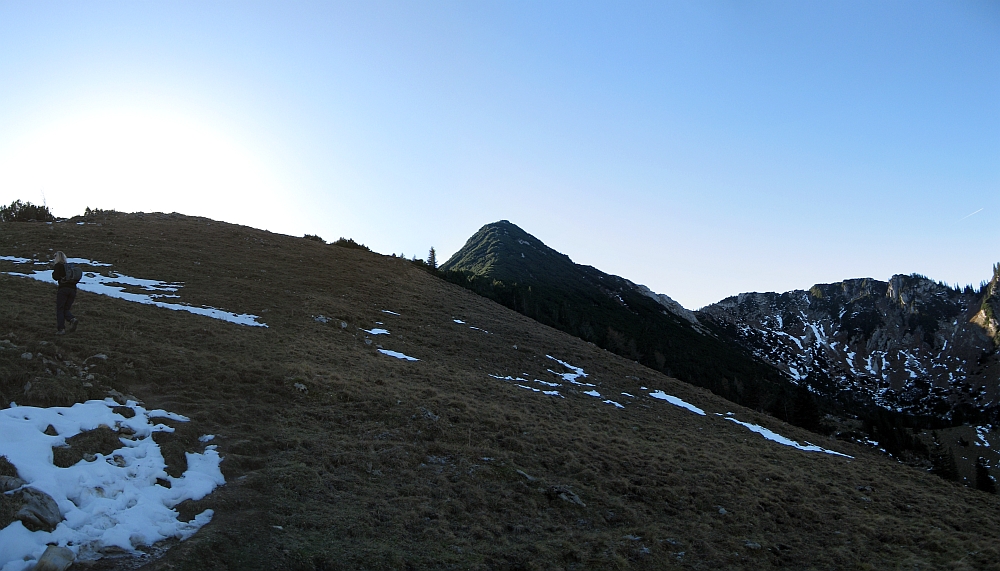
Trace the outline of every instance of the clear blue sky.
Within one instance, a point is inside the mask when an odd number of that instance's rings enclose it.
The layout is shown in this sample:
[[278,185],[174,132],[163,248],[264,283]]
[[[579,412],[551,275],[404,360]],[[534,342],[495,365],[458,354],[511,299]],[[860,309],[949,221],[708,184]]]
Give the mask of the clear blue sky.
[[483,224],[506,218],[577,261],[629,278],[696,308],[741,291],[783,291],[846,278],[918,272],[943,281],[979,284],[1000,256],[1000,4],[993,2],[792,2],[322,2],[0,2],[0,201],[44,199],[58,216],[79,214],[85,206],[204,215],[295,235],[354,238],[380,252],[424,256],[432,245],[444,260]]

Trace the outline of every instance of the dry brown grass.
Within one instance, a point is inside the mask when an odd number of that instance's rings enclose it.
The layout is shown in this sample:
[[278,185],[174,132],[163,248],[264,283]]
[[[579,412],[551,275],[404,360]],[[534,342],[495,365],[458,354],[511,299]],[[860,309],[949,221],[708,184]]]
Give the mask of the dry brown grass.
[[[80,292],[75,310],[82,324],[76,335],[54,336],[54,285],[1,275],[0,333],[21,348],[46,349],[75,364],[101,352],[96,390],[111,388],[191,418],[165,448],[176,471],[184,450],[200,450],[197,434],[216,433],[228,484],[200,502],[180,507],[183,516],[215,508],[214,522],[146,567],[150,569],[720,569],[997,569],[1000,518],[997,497],[957,486],[849,444],[829,440],[747,410],[532,321],[419,270],[403,260],[201,219],[161,215],[130,215],[94,220],[102,225],[0,223],[0,255],[28,256],[54,249],[115,264],[114,269],[132,276],[184,282],[182,301],[261,315],[270,327],[252,328]],[[584,369],[603,395],[661,389],[707,410],[705,418],[662,402],[639,397],[622,411],[578,392],[557,400],[487,376],[522,374],[552,382],[548,353]],[[799,451],[772,443],[712,414],[729,411],[800,441],[809,440],[857,457],[853,460]],[[12,393],[24,377],[48,375],[20,366],[0,388]],[[422,359],[403,362],[375,352],[378,344]],[[380,320],[391,333],[366,344],[364,332]],[[487,330],[489,335],[451,322],[454,317]],[[335,320],[323,325],[312,318],[322,314]]]

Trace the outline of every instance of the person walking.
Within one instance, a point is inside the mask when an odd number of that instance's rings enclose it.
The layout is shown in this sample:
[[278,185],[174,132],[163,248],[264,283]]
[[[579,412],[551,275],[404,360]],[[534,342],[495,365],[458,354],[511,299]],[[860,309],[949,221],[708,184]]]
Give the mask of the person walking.
[[77,286],[75,281],[67,280],[67,258],[61,250],[54,253],[54,266],[52,272],[52,277],[58,284],[56,304],[57,334],[62,335],[66,333],[65,327],[68,322],[70,333],[76,330],[78,322],[70,310],[77,294]]

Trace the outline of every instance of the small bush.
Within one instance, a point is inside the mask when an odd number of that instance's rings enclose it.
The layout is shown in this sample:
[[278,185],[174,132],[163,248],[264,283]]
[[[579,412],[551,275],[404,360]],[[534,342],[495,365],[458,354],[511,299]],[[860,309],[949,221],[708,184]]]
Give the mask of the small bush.
[[341,237],[336,241],[332,243],[333,245],[348,248],[358,249],[366,251],[372,251],[368,247],[362,244],[356,242],[352,239]]
[[47,207],[35,205],[29,202],[24,202],[16,200],[8,206],[0,208],[0,221],[4,222],[51,221],[55,219]]
[[325,244],[325,242],[321,237],[317,235],[306,234],[305,233],[304,238],[308,240],[320,242]]

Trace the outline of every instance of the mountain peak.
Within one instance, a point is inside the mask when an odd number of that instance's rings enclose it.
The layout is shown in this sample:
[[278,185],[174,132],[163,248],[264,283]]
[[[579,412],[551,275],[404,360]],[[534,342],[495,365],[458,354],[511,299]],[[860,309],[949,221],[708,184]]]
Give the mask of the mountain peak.
[[532,278],[534,269],[540,264],[547,266],[552,264],[564,268],[574,265],[570,258],[545,245],[542,241],[507,220],[501,220],[483,226],[470,238],[463,247],[441,266],[441,271],[457,271],[513,283],[522,283]]

